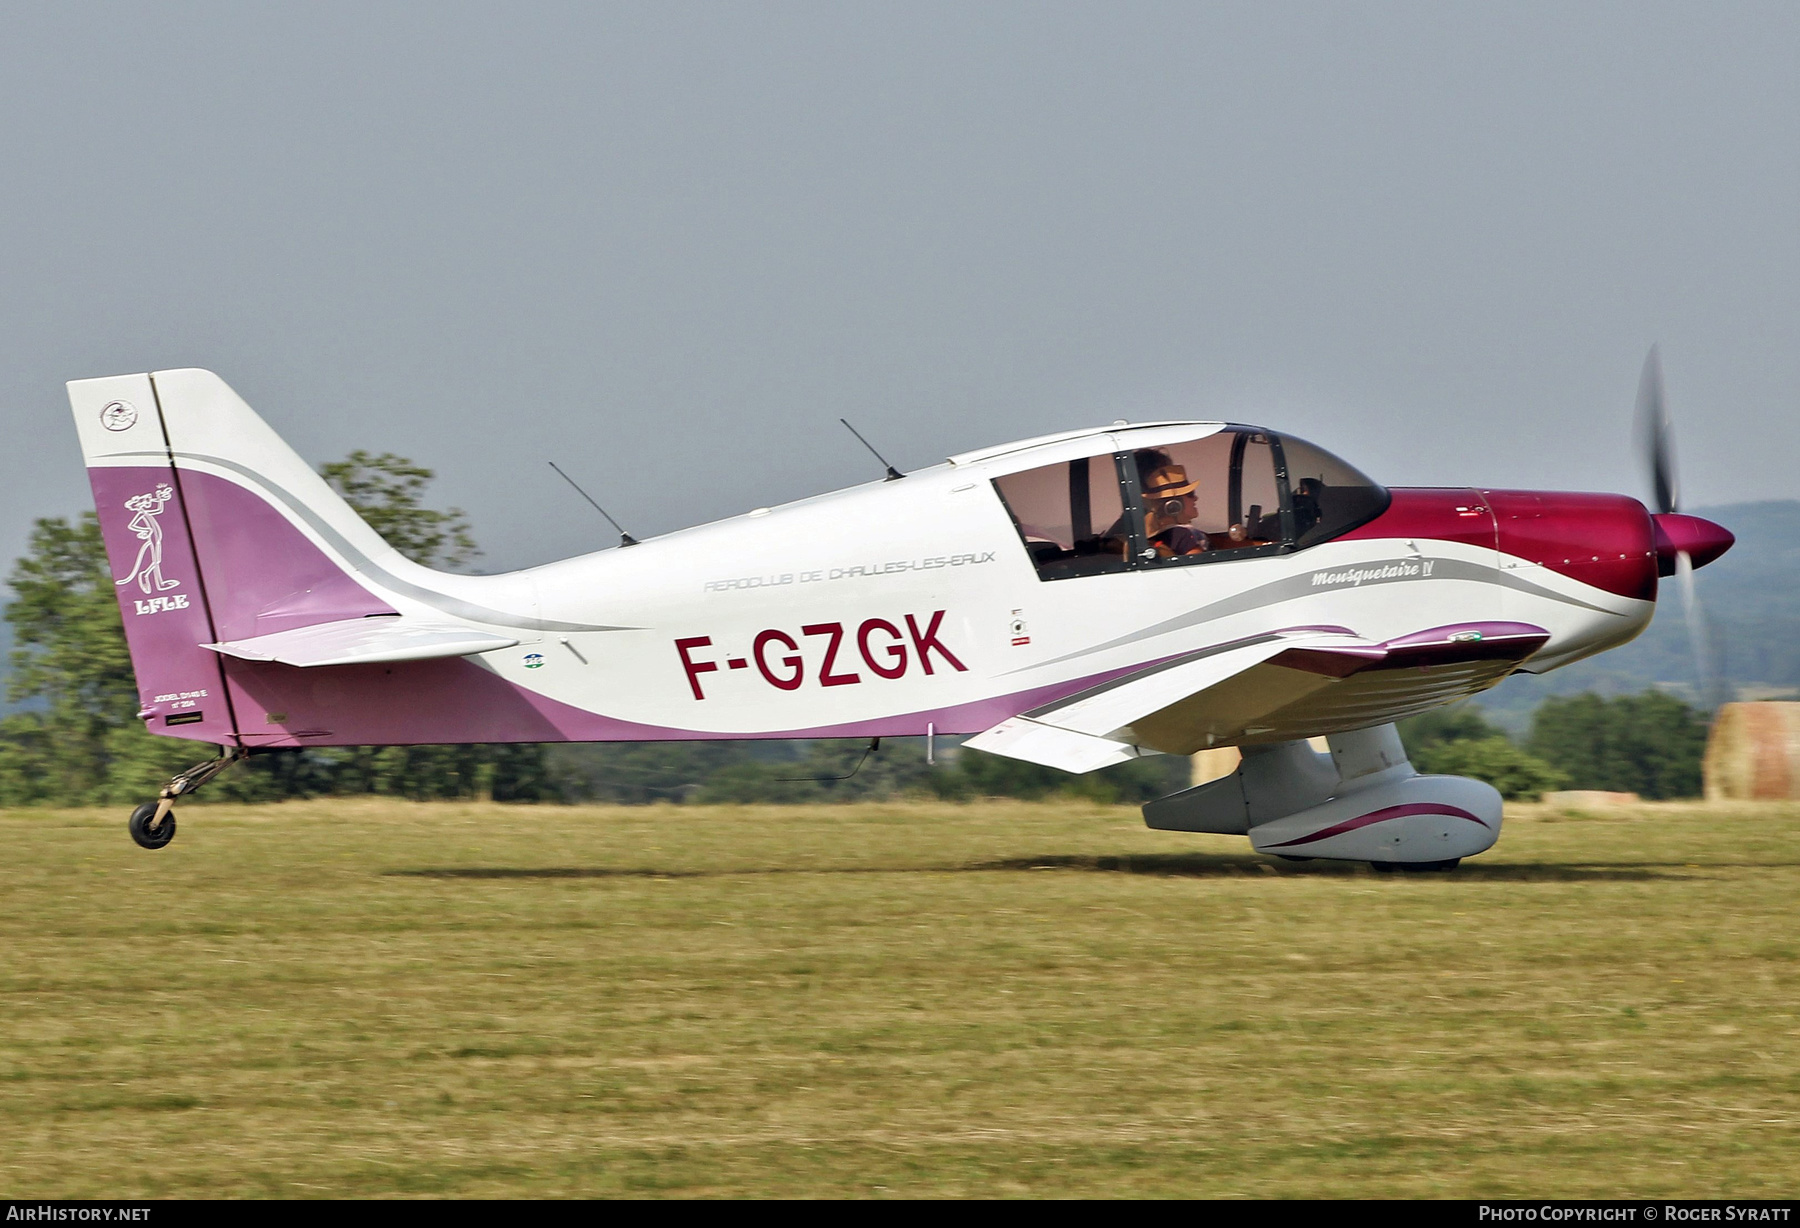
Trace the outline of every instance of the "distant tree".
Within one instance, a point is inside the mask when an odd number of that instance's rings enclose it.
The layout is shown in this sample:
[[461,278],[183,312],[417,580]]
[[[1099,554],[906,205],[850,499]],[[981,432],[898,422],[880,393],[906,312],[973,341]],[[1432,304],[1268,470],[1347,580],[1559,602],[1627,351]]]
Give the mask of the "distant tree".
[[309,749],[303,756],[312,769],[307,778],[314,791],[342,795],[371,794],[402,797],[417,801],[468,799],[526,802],[560,799],[560,793],[550,782],[542,744],[460,744]]
[[1154,756],[1082,776],[940,742],[938,764],[928,765],[919,738],[889,739],[865,759],[868,743],[852,740],[756,743],[654,743],[553,747],[548,758],[553,786],[566,798],[636,803],[661,801],[712,804],[796,804],[866,801],[911,796],[963,800],[978,797],[1076,797],[1104,803],[1141,802],[1186,786],[1189,760],[1180,756]]
[[706,775],[697,789],[684,790],[678,799],[704,804],[806,804],[869,798],[868,793],[835,792],[831,786],[845,782],[826,781],[815,776],[817,770],[803,758],[780,765],[738,758],[728,762]]
[[954,767],[931,779],[933,790],[945,797],[1013,797],[1031,799],[1053,796],[1080,798],[1107,804],[1136,804],[1182,789],[1190,782],[1190,759],[1177,755],[1153,756],[1130,761],[1087,774],[1076,774],[966,748],[958,754]]
[[740,743],[686,741],[662,743],[608,743],[552,745],[546,749],[546,766],[554,791],[565,800],[629,805],[687,801],[722,769],[745,758]]
[[1456,705],[1434,710],[1399,722],[1398,730],[1414,766],[1422,773],[1468,776],[1491,784],[1505,797],[1534,799],[1541,793],[1566,786],[1567,775],[1541,757],[1519,747],[1500,729],[1489,722],[1472,706]]
[[1192,778],[1192,761],[1185,755],[1155,755],[1122,763],[1077,777],[1062,791],[1068,796],[1108,804],[1139,804],[1188,787]]
[[427,484],[435,477],[434,471],[391,453],[373,455],[361,449],[352,452],[342,461],[321,465],[320,474],[386,541],[406,557],[422,565],[451,570],[464,565],[480,554],[464,513],[455,507],[442,511],[424,507],[421,501]]
[[708,803],[741,802],[773,803],[852,802],[928,793],[932,769],[925,764],[921,746],[913,739],[886,740],[872,753],[866,741],[828,740],[787,744],[792,758],[774,758],[769,749],[760,756],[745,750],[709,777],[691,800]]
[[1041,798],[1060,792],[1081,778],[1068,772],[964,747],[957,755],[953,766],[934,782],[939,795],[958,798],[983,797]]
[[1544,792],[1565,787],[1568,779],[1563,773],[1536,756],[1521,749],[1505,736],[1474,739],[1458,739],[1432,744],[1412,757],[1413,765],[1422,773],[1465,776],[1491,783],[1505,798],[1535,800]]
[[1635,792],[1651,799],[1698,796],[1701,792],[1701,765],[1708,729],[1701,714],[1675,697],[1655,690],[1608,700],[1592,693],[1547,699],[1535,713],[1528,749],[1567,775],[1572,788]]
[[27,555],[17,560],[8,581],[15,595],[5,614],[14,631],[10,686],[12,700],[36,700],[61,724],[99,736],[136,711],[137,689],[123,635],[117,593],[95,514],[88,512],[72,524],[62,518],[41,518],[34,523]]
[[1456,741],[1488,739],[1505,736],[1504,731],[1484,718],[1478,709],[1464,702],[1450,706],[1438,708],[1400,721],[1397,726],[1398,732],[1411,757],[1435,745]]

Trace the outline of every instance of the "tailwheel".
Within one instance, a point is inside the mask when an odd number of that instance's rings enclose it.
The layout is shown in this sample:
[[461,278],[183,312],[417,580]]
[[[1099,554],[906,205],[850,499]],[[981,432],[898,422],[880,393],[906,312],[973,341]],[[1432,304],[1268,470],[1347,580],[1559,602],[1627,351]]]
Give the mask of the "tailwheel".
[[176,822],[171,808],[165,810],[161,802],[147,802],[134,809],[129,818],[128,827],[132,840],[145,849],[158,849],[167,845],[175,836]]
[[176,775],[160,790],[157,801],[144,803],[133,810],[128,823],[128,829],[135,843],[146,849],[158,849],[167,845],[174,837],[176,824],[172,809],[176,798],[194,791],[234,763],[246,757],[248,752],[241,747],[221,748],[221,754],[216,758],[204,761]]

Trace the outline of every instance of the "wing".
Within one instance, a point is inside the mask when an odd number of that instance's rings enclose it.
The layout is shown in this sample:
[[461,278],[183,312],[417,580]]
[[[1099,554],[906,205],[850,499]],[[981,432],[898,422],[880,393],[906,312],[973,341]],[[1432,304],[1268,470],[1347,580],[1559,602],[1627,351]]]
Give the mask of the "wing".
[[456,626],[425,624],[402,617],[386,616],[349,619],[293,629],[241,640],[202,645],[215,652],[252,661],[276,662],[301,667],[392,662],[460,656],[515,646],[520,641]]
[[1210,746],[1282,741],[1369,727],[1421,712],[1494,685],[1549,640],[1548,630],[1527,624],[1490,622],[1441,626],[1384,642],[1372,642],[1342,628],[1296,628],[1215,646],[1180,656],[1000,723],[966,743],[979,749],[1079,773],[1149,753],[1190,754]]

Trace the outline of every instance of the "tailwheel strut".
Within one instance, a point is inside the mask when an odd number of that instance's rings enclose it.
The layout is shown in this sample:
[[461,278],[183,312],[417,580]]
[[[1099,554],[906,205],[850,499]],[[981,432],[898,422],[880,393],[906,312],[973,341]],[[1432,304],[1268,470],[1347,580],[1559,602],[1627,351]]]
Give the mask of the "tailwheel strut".
[[139,805],[132,811],[127,825],[132,839],[144,849],[157,849],[165,846],[174,838],[176,823],[173,808],[175,799],[193,792],[233,764],[246,757],[248,752],[242,747],[224,748],[218,757],[204,761],[176,775],[161,789],[157,800]]

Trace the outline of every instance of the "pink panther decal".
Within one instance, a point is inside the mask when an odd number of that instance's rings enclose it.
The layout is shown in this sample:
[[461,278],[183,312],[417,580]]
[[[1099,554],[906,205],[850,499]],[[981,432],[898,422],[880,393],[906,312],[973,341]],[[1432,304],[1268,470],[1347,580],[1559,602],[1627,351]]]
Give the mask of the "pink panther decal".
[[142,542],[130,573],[126,577],[114,580],[116,585],[123,586],[135,581],[143,592],[166,591],[180,586],[180,581],[166,578],[162,575],[163,533],[158,518],[174,495],[171,485],[161,484],[153,491],[125,500],[124,507],[136,514],[128,526]]

